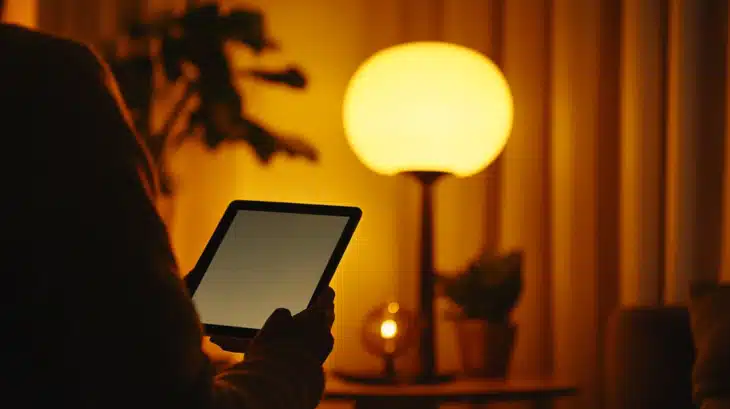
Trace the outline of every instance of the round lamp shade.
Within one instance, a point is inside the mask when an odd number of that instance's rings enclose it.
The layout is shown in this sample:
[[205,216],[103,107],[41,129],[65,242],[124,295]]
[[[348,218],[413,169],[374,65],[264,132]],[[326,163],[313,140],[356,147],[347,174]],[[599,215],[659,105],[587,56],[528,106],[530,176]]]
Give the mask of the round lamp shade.
[[345,132],[351,147],[362,162],[373,171],[387,175],[413,171],[433,171],[450,173],[461,177],[473,175],[488,166],[503,150],[511,130],[513,119],[513,99],[508,84],[498,67],[482,54],[462,46],[440,42],[416,42],[399,45],[380,51],[372,56],[356,71],[349,84],[344,98],[343,117]]

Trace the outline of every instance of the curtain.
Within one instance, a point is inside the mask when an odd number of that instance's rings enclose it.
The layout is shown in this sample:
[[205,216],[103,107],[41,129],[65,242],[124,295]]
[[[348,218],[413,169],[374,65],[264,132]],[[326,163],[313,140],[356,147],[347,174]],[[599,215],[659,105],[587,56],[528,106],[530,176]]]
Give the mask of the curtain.
[[[517,313],[520,333],[514,365],[515,377],[532,377],[548,374],[577,381],[582,392],[574,407],[601,407],[604,329],[609,315],[619,306],[685,304],[691,279],[728,279],[730,170],[728,115],[728,8],[726,1],[505,0],[419,3],[422,10],[406,13],[405,28],[429,12],[443,16],[430,24],[446,33],[441,39],[463,43],[484,51],[502,67],[514,94],[516,114],[513,132],[502,157],[481,176],[439,187],[437,251],[445,254],[438,263],[443,269],[455,268],[464,255],[453,247],[466,247],[458,237],[473,238],[474,212],[486,212],[475,219],[484,226],[479,245],[507,249],[517,247],[525,250],[526,289]],[[451,348],[446,323],[441,323],[441,349]],[[401,278],[403,292],[410,293],[415,286],[414,278]],[[416,193],[403,188],[401,204],[413,199]],[[414,205],[403,205],[405,218]],[[481,27],[472,22],[481,18]]]
[[[550,321],[552,374],[578,380],[582,393],[575,407],[600,407],[604,327],[609,313],[621,306],[687,303],[689,281],[696,279],[728,279],[730,167],[728,120],[728,8],[726,1],[691,1],[503,0],[503,68],[515,95],[515,128],[501,160],[501,247],[519,246],[526,250],[527,291],[524,299],[540,299],[520,306],[521,326]],[[552,312],[550,317],[538,315],[541,307]]]

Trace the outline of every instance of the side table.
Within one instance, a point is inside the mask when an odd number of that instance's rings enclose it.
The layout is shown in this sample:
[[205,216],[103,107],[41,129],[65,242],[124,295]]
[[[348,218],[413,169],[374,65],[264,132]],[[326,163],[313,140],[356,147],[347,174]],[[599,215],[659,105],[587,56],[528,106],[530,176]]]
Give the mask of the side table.
[[440,403],[486,404],[500,402],[532,401],[536,409],[551,409],[555,400],[576,395],[578,391],[576,386],[568,383],[551,380],[518,380],[496,381],[473,379],[458,379],[448,383],[433,385],[366,385],[348,382],[333,376],[328,376],[325,392],[324,400],[341,400],[353,402],[356,409],[437,409]]

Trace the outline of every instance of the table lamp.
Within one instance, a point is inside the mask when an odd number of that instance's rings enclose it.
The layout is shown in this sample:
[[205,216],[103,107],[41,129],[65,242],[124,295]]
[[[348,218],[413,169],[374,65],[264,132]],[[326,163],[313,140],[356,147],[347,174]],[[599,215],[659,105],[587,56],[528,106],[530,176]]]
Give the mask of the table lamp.
[[412,42],[391,47],[375,53],[358,68],[348,84],[343,103],[343,123],[349,145],[362,163],[376,173],[386,175],[407,174],[422,185],[419,302],[417,308],[417,317],[420,324],[419,343],[420,371],[415,383],[432,384],[449,380],[448,376],[437,373],[435,352],[434,289],[435,285],[432,190],[435,182],[445,175],[466,177],[480,172],[496,159],[505,146],[512,127],[513,115],[513,98],[505,78],[497,66],[481,53],[465,47],[443,42]]
[[383,359],[383,370],[380,376],[371,377],[343,376],[343,378],[364,383],[381,383],[386,384],[398,382],[395,366],[395,358],[405,353],[411,348],[416,332],[416,322],[411,313],[403,308],[396,302],[390,302],[383,305],[378,306],[370,311],[365,318],[361,334],[362,341],[367,351],[374,355]]

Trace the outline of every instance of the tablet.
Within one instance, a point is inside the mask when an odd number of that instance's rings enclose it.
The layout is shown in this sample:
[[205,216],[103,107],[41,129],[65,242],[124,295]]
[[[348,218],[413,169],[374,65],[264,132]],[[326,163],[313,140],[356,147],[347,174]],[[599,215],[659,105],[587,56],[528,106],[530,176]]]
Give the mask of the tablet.
[[353,207],[239,200],[231,203],[226,210],[194,269],[186,280],[207,335],[247,339],[253,337],[276,308],[287,308],[294,314],[304,310],[315,301],[320,292],[327,288],[361,218],[361,209]]

